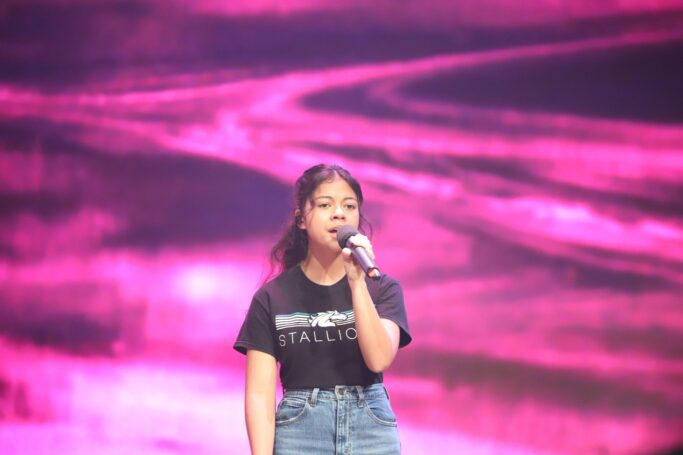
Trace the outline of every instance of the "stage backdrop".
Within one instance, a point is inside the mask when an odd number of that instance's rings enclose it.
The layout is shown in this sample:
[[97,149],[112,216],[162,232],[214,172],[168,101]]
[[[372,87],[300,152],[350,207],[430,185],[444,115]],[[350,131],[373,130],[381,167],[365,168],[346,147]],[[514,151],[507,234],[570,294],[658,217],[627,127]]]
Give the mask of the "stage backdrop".
[[651,454],[682,447],[683,423],[683,11],[679,1],[625,0],[615,2],[530,0],[399,1],[13,0],[0,5],[0,450],[4,454],[240,454],[249,451],[243,420],[243,357],[231,349],[253,293],[269,272],[266,256],[291,214],[291,187],[304,168],[321,162],[342,164],[362,182],[379,265],[402,283],[414,341],[385,374],[400,424],[404,453],[531,454]]

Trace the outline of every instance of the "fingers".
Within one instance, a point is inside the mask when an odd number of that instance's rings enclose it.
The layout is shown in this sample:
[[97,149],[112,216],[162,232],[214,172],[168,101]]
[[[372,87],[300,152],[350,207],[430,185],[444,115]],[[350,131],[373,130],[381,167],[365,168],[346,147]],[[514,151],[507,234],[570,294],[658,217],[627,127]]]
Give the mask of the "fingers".
[[353,245],[361,247],[365,249],[370,257],[375,261],[375,255],[371,244],[368,238],[361,234],[357,234],[349,238],[349,240]]
[[352,252],[350,248],[345,248],[343,249],[342,250],[342,254],[345,264],[349,266],[357,266],[356,262],[355,261],[352,256]]
[[360,280],[365,274],[361,267],[354,259],[352,255],[351,249],[347,248],[342,249],[342,254],[344,261],[344,266],[346,270],[347,276],[355,280]]

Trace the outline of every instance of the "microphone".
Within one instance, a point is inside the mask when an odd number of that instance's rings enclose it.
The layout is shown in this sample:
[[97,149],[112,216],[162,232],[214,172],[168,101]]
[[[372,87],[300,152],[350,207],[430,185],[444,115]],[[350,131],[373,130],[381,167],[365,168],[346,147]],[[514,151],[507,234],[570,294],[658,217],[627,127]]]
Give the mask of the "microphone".
[[381,275],[380,271],[363,247],[354,245],[348,240],[353,236],[359,233],[357,229],[350,225],[343,225],[337,229],[337,240],[341,248],[349,248],[357,262],[368,276],[375,280],[379,279]]

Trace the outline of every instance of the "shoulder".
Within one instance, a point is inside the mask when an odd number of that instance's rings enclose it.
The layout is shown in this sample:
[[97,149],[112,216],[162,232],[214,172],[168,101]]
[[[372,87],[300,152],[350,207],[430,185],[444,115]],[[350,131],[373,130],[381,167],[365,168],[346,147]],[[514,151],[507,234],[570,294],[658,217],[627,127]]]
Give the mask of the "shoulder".
[[374,280],[366,276],[366,282],[371,293],[371,294],[382,295],[388,292],[393,291],[401,291],[401,286],[399,282],[394,278],[386,274],[382,274],[379,280]]
[[291,292],[292,288],[298,285],[300,279],[295,266],[282,272],[274,278],[261,286],[254,294],[254,299],[259,300],[265,303],[281,295]]

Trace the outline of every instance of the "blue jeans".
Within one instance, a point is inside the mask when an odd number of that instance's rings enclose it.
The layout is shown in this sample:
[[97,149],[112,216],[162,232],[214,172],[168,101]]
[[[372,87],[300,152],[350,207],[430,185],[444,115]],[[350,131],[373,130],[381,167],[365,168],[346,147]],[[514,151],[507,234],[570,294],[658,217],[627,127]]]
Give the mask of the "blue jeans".
[[333,389],[318,389],[287,390],[277,407],[276,418],[274,454],[279,455],[326,454],[343,455],[358,454],[369,455],[400,454],[400,444],[395,414],[392,410],[384,384],[379,383],[368,386],[337,386]]

